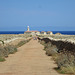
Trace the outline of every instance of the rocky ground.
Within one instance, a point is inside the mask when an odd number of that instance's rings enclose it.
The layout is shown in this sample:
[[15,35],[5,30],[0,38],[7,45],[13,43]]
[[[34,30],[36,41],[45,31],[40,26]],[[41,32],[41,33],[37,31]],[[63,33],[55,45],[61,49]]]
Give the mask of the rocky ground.
[[40,35],[40,38],[49,38],[49,39],[58,41],[59,40],[66,41],[70,42],[75,43],[75,35],[61,35],[63,34],[59,35],[58,34],[56,35]]
[[[1,40],[5,42],[3,43],[10,43],[16,40],[18,43],[20,40],[24,40],[28,38],[29,37],[31,37],[31,35],[19,34],[0,34],[0,39]],[[1,44],[2,43],[0,40],[0,43]]]

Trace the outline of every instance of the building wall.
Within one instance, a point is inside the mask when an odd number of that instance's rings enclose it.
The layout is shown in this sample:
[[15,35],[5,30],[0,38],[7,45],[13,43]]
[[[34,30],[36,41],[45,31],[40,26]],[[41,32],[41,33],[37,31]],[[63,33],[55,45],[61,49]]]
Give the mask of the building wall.
[[41,34],[46,35],[46,32],[41,32]]
[[44,35],[48,34],[52,35],[54,33],[50,32],[51,33],[41,32],[42,33],[38,32],[25,32],[24,34],[36,35],[42,35],[40,34]]

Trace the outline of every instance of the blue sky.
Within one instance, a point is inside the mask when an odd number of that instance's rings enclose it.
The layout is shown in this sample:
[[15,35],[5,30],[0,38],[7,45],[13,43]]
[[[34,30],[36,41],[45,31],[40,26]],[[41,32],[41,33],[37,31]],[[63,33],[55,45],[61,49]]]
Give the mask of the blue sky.
[[48,31],[75,31],[75,0],[0,0],[0,31],[26,31],[28,25],[29,27],[30,25],[30,29],[32,30],[36,30],[43,31],[41,30]]

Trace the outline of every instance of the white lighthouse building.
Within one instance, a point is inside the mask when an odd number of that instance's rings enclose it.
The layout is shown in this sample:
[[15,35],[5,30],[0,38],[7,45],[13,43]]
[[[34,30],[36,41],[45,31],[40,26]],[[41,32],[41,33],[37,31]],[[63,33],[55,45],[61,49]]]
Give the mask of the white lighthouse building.
[[29,26],[27,27],[27,31],[30,31]]
[[24,32],[24,34],[36,35],[40,35],[40,32],[38,31],[30,31],[29,26],[27,26],[27,31]]
[[27,26],[27,31],[24,32],[24,34],[35,35],[52,35],[54,34],[50,31],[46,32],[44,31],[38,32],[40,31],[30,31],[29,26]]

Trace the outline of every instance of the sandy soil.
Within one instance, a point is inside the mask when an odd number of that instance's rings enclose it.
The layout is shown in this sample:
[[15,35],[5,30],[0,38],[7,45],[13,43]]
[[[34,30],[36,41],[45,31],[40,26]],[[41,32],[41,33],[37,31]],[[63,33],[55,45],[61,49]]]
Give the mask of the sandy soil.
[[0,62],[0,75],[60,75],[62,74],[58,74],[53,68],[55,68],[56,66],[56,65],[52,59],[52,58],[45,55],[45,51],[42,49],[44,48],[41,44],[37,43],[39,42],[35,40],[31,40],[31,41],[24,45],[19,48],[18,47],[18,52],[14,54],[9,55],[9,57],[5,59],[7,60],[4,62]]

